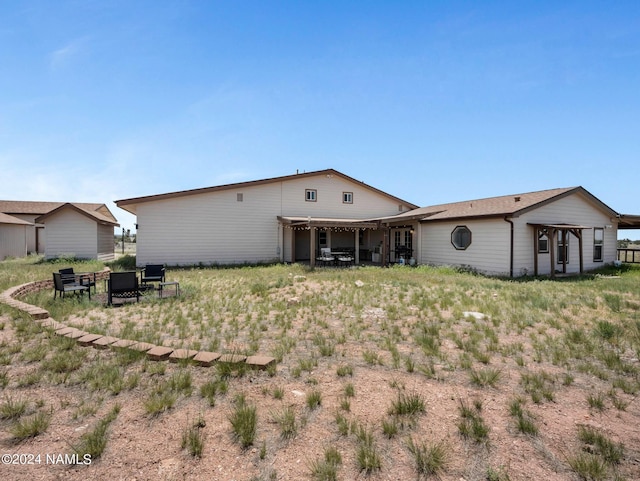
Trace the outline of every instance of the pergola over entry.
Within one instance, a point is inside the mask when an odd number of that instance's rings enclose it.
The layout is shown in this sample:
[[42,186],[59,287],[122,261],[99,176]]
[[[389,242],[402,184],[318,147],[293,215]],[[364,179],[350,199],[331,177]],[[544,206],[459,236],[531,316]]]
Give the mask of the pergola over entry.
[[[555,265],[556,261],[555,256],[554,240],[559,232],[563,245],[567,246],[567,238],[568,234],[572,234],[578,239],[579,247],[579,270],[581,274],[584,272],[583,265],[583,240],[582,231],[586,229],[591,229],[591,227],[571,224],[539,224],[529,223],[534,229],[533,245],[534,253],[534,275],[537,276],[538,272],[539,239],[542,234],[546,234],[548,240],[548,244],[550,260],[550,276],[555,278]],[[567,269],[567,255],[563,252],[562,259],[562,273],[566,275]]]
[[[310,230],[310,266],[314,268],[316,259],[315,255],[316,249],[316,231],[319,229],[325,229],[330,230],[332,229],[353,230],[355,238],[355,261],[356,265],[360,263],[359,247],[359,236],[358,234],[360,229],[378,229],[379,225],[378,222],[365,221],[358,219],[321,218],[303,217],[292,217],[278,216],[277,219],[283,226],[293,229],[303,229]],[[295,249],[295,245],[292,245],[292,253]]]

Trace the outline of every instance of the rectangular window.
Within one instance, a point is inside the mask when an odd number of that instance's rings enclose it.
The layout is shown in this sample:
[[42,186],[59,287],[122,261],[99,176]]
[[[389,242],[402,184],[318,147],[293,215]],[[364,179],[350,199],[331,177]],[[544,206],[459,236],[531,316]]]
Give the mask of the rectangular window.
[[319,230],[318,233],[318,243],[320,247],[326,247],[327,245],[327,231],[325,230]]
[[408,251],[412,251],[412,239],[413,235],[411,230],[406,230],[404,233],[404,244]]
[[317,200],[317,190],[313,189],[306,189],[305,192],[305,200],[308,202],[316,202]]
[[343,203],[350,204],[354,203],[353,202],[353,193],[351,192],[343,192]]
[[243,193],[237,193],[237,202],[243,202]]
[[593,258],[594,262],[603,262],[603,255],[604,233],[604,228],[594,228],[594,251]]
[[570,235],[566,234],[566,239],[567,241],[566,246],[563,242],[563,235],[562,231],[557,231],[557,263],[562,264],[566,258],[567,265],[569,262],[569,236]]
[[549,244],[548,235],[546,231],[544,231],[539,233],[538,240],[538,253],[549,253]]

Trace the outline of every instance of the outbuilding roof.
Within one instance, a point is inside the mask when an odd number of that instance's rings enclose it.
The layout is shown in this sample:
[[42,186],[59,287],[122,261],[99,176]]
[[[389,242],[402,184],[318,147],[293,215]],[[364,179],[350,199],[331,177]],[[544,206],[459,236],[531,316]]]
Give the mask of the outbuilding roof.
[[22,201],[0,200],[0,213],[6,214],[10,216],[21,215],[35,215],[40,216],[35,220],[38,222],[53,212],[64,206],[69,206],[103,224],[118,226],[117,220],[110,211],[105,204],[97,203],[77,203],[29,201]]

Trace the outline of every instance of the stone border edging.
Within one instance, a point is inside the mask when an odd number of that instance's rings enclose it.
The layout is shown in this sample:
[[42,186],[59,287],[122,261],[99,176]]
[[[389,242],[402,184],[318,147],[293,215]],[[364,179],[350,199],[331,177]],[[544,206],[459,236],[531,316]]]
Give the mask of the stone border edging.
[[[147,343],[90,333],[79,329],[67,326],[54,320],[45,309],[20,301],[15,297],[53,287],[53,280],[40,280],[12,287],[0,293],[0,302],[26,313],[37,323],[42,327],[52,329],[56,335],[64,336],[75,340],[82,346],[91,346],[97,349],[124,349],[144,352],[149,359],[158,361],[167,360],[174,362],[190,360],[200,366],[208,367],[217,362],[232,364],[247,364],[250,368],[263,370],[276,363],[275,357],[256,355],[247,357],[234,354],[223,354],[204,351],[198,351],[179,348],[175,349],[165,346],[158,346]],[[108,267],[96,274],[96,280],[102,280],[107,278],[110,271]]]

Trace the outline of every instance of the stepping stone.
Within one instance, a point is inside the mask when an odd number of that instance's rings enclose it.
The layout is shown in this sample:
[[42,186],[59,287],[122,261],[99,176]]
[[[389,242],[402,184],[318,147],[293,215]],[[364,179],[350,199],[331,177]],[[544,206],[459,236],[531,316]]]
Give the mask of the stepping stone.
[[32,319],[36,320],[41,319],[45,319],[49,317],[49,312],[45,310],[36,308],[37,309],[29,309],[28,312]]
[[75,330],[64,335],[64,336],[76,340],[88,334],[90,334],[85,331],[84,331],[77,329],[73,329]]
[[155,346],[146,352],[148,357],[152,360],[158,361],[167,359],[174,351],[173,349],[168,347],[162,346]]
[[176,349],[170,354],[169,359],[172,362],[177,362],[181,360],[188,360],[194,357],[198,352],[194,350],[180,349]]
[[87,334],[77,339],[78,343],[82,346],[87,346],[91,344],[96,340],[101,338],[104,336],[97,334]]
[[254,355],[256,356],[249,356],[246,360],[246,362],[250,367],[255,369],[266,370],[269,365],[275,365],[276,359],[272,357],[266,356]]
[[120,339],[110,345],[110,347],[118,349],[126,349],[138,343],[136,341],[124,339]]
[[58,322],[51,318],[47,318],[42,320],[37,321],[40,325],[41,326],[45,328],[50,328],[56,330],[62,329],[68,326]]
[[63,336],[77,329],[70,327],[65,327],[55,331],[55,334]]
[[218,353],[203,351],[199,351],[193,359],[195,363],[201,366],[208,367],[210,366],[222,356]]
[[153,344],[142,342],[137,342],[129,346],[129,350],[130,349],[142,352],[147,352],[155,347],[158,347]]
[[119,338],[109,336],[105,336],[99,338],[92,342],[94,348],[101,349],[106,349],[111,345],[120,340]]
[[237,364],[246,362],[247,357],[242,355],[234,354],[223,354],[218,360],[218,362],[233,364]]

